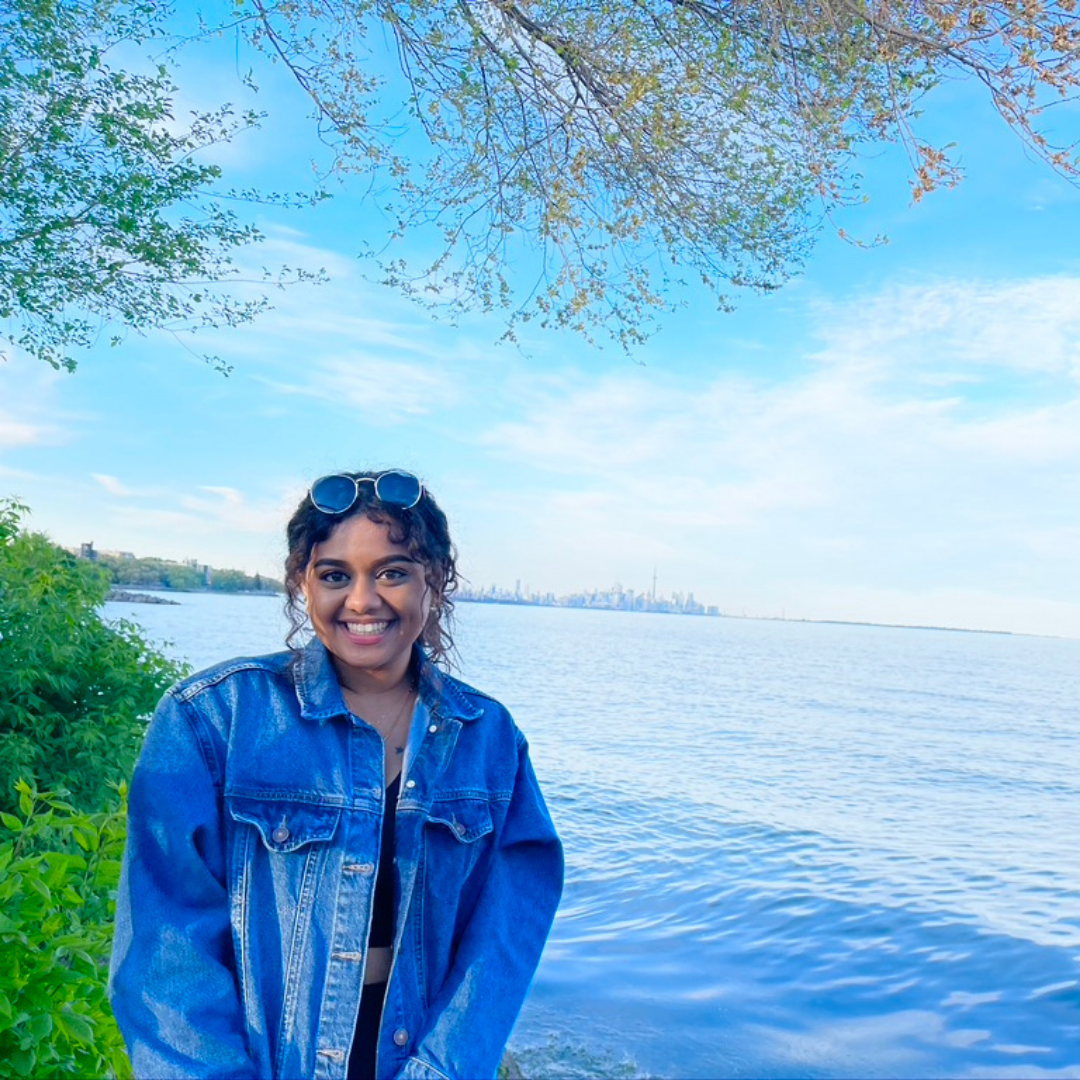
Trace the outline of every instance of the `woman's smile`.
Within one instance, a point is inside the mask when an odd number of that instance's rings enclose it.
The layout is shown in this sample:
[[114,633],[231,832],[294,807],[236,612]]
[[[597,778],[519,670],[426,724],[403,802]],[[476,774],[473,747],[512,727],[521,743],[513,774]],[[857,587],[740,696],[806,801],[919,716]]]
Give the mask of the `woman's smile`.
[[359,623],[346,621],[345,624],[347,630],[355,636],[371,638],[385,633],[391,624],[390,621],[383,621],[372,623]]

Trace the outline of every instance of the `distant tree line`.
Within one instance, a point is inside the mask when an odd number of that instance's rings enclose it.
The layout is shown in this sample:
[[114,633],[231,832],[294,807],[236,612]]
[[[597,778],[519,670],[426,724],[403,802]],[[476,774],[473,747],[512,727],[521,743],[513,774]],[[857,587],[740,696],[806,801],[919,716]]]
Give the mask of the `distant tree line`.
[[188,591],[252,592],[277,593],[284,591],[281,581],[257,574],[250,575],[236,569],[217,569],[190,563],[181,563],[155,558],[135,558],[97,553],[94,561],[108,572],[112,584],[117,586]]

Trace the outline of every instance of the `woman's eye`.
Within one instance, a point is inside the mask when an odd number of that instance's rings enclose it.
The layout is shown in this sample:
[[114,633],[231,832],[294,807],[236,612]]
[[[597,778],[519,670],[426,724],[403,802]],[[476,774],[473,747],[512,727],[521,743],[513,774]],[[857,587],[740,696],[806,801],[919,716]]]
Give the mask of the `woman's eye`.
[[380,575],[383,580],[398,581],[409,577],[408,571],[398,568],[389,567],[383,570]]
[[347,576],[342,571],[334,570],[323,573],[320,577],[320,581],[330,584],[339,584],[347,580]]

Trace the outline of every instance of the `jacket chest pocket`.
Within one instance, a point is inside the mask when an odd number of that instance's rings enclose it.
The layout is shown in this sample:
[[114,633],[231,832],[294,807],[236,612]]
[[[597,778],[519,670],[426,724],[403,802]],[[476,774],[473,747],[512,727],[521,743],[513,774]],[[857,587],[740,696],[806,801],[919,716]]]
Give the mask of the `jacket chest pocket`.
[[341,814],[340,807],[317,805],[277,799],[266,799],[243,796],[227,796],[228,810],[234,822],[253,827],[267,853],[286,855],[301,852],[313,845],[326,845],[332,838],[337,829]]
[[462,880],[471,872],[482,852],[490,847],[493,837],[494,827],[490,806],[486,800],[467,799],[437,800],[426,813],[424,829],[429,871],[438,875],[441,880],[452,879]]
[[315,891],[324,870],[341,817],[341,808],[279,799],[226,795],[226,801],[234,828],[233,889],[258,903],[271,902],[282,920],[302,914],[314,903]]

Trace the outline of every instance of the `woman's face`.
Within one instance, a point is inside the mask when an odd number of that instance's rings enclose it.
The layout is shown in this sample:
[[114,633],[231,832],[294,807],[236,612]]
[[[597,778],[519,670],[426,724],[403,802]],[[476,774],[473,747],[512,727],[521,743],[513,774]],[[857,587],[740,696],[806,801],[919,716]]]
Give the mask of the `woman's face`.
[[413,559],[403,545],[391,541],[387,524],[374,522],[361,513],[341,521],[326,540],[314,546],[302,582],[308,613],[315,632],[332,656],[341,683],[357,690],[374,676],[380,684],[392,684],[404,678],[408,668],[412,647],[422,634],[434,599],[425,575],[425,566]]

